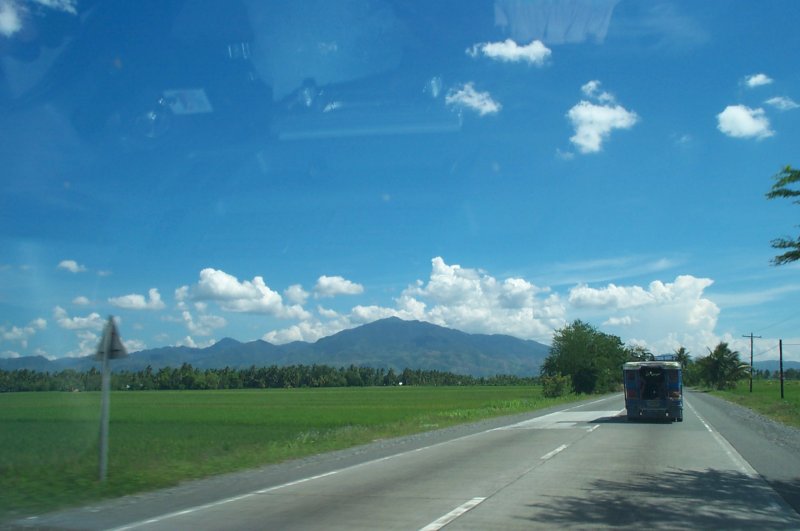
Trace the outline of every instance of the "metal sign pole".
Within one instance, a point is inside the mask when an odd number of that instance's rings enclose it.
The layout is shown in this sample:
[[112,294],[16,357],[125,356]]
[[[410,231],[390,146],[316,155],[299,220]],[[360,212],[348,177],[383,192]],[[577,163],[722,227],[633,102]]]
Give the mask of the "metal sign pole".
[[127,352],[121,342],[112,316],[109,316],[108,323],[105,328],[95,359],[102,362],[101,417],[99,448],[99,480],[104,483],[107,477],[108,459],[109,433],[110,401],[110,385],[111,379],[110,360],[127,356]]
[[107,356],[104,356],[102,363],[102,397],[101,416],[100,439],[99,474],[99,478],[102,483],[106,480],[107,473],[108,451],[109,421],[110,397],[110,364]]

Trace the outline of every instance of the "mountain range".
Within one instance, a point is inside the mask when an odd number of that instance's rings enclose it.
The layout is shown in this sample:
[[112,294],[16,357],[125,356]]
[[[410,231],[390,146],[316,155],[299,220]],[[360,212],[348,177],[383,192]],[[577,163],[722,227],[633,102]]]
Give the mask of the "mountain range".
[[[529,376],[538,375],[540,366],[549,352],[549,347],[533,340],[524,340],[505,335],[470,334],[421,321],[407,321],[391,317],[340,332],[312,343],[298,342],[276,345],[260,340],[243,343],[227,337],[206,348],[193,348],[182,346],[156,348],[131,353],[128,357],[110,362],[113,371],[135,371],[145,369],[148,365],[155,370],[164,367],[178,367],[186,362],[199,369],[232,367],[303,365],[322,364],[335,367],[354,365],[380,368],[436,370],[479,377],[502,374],[506,375]],[[84,371],[100,365],[92,357],[49,359],[40,356],[0,359],[0,370],[26,369],[47,372],[55,372],[67,369]]]

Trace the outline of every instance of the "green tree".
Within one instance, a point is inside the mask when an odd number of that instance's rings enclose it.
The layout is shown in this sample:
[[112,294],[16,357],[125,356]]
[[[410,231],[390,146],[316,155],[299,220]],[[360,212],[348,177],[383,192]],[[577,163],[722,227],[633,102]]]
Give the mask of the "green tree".
[[[780,198],[796,198],[800,197],[800,189],[792,189],[792,185],[800,185],[800,170],[795,169],[790,166],[786,166],[781,172],[774,176],[775,182],[770,191],[766,196],[769,199]],[[775,265],[781,265],[800,260],[800,236],[796,238],[779,238],[772,240],[771,244],[773,248],[784,250],[787,252],[774,257],[771,262]],[[792,203],[800,204],[800,199],[795,199]]]
[[621,383],[621,366],[628,358],[628,352],[619,337],[600,332],[592,326],[579,320],[576,321],[555,332],[551,349],[542,366],[541,375],[552,377],[559,375],[570,376],[574,393],[584,393],[609,392],[617,389]]
[[675,359],[681,366],[683,370],[686,370],[692,362],[692,360],[689,355],[689,351],[684,347],[682,346],[675,350]]
[[711,387],[720,390],[733,388],[740,379],[746,378],[749,374],[749,365],[742,363],[739,357],[739,353],[730,349],[727,343],[721,341],[712,352],[709,348],[709,355],[697,360],[698,375],[701,380]]

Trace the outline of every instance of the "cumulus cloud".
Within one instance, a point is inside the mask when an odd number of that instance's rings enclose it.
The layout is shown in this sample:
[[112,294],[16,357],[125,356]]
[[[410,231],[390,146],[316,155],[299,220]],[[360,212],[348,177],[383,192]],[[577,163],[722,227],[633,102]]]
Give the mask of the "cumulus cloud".
[[770,124],[764,110],[760,108],[752,109],[743,105],[732,105],[725,108],[726,109],[717,115],[718,123],[718,129],[724,134],[731,137],[740,138],[750,138],[763,139],[774,135],[774,131],[770,130]]
[[77,296],[72,301],[73,305],[84,306],[91,304],[88,298],[84,296]]
[[0,326],[0,340],[11,342],[18,342],[23,348],[27,348],[29,339],[35,335],[38,331],[45,330],[47,326],[46,320],[42,318],[38,318],[33,320],[25,326],[14,326],[8,327],[4,326]]
[[[715,333],[720,308],[704,294],[705,290],[714,283],[710,278],[699,278],[689,275],[680,275],[673,282],[653,281],[646,288],[639,286],[618,286],[612,283],[600,288],[578,285],[570,290],[568,300],[571,313],[581,314],[585,318],[601,318],[608,326],[625,326],[632,336],[637,337],[655,352],[669,352],[683,345],[693,352],[701,352],[708,346],[714,346],[720,339]],[[625,311],[626,317],[616,317],[621,311]]]
[[445,97],[445,101],[447,105],[474,110],[481,116],[498,113],[502,107],[500,103],[492,99],[491,95],[487,92],[479,92],[475,90],[473,82],[468,82],[460,88],[449,90]]
[[74,260],[63,260],[56,266],[60,269],[63,269],[72,273],[84,272],[87,270],[85,266],[79,264]]
[[752,88],[767,85],[773,83],[773,79],[772,79],[763,73],[759,73],[745,77],[745,83],[747,87]]
[[319,277],[314,289],[315,297],[333,297],[339,295],[357,295],[363,293],[364,289],[362,285],[355,283],[340,276],[326,276],[324,275]]
[[136,310],[159,310],[164,308],[165,306],[157,289],[152,287],[148,292],[147,300],[143,295],[137,294],[130,294],[118,297],[108,298],[110,304],[118,308]]
[[765,103],[774,107],[782,111],[786,111],[795,109],[800,107],[795,101],[788,97],[779,96],[768,99]]
[[308,292],[304,290],[300,284],[290,285],[284,292],[284,295],[288,301],[294,304],[303,305],[305,304],[309,296]]
[[54,309],[54,317],[59,326],[65,329],[72,330],[100,330],[104,327],[105,322],[98,313],[94,312],[85,317],[69,317],[65,309],[57,305]]
[[604,322],[602,326],[615,326],[619,327],[628,326],[632,325],[634,323],[634,319],[630,316],[623,316],[621,317],[611,317]]
[[[18,352],[14,351],[7,350],[5,351],[0,351],[0,359],[12,359],[21,357],[21,356]],[[2,21],[0,21],[1,25]]]
[[569,139],[583,154],[599,152],[602,148],[602,144],[614,129],[628,129],[634,126],[639,120],[638,115],[634,112],[630,111],[619,105],[599,105],[584,100],[572,107],[567,114],[567,116],[575,130],[575,134]]
[[213,332],[213,330],[225,327],[228,322],[222,317],[209,314],[200,314],[196,320],[188,309],[181,311],[181,322],[183,322],[191,334],[202,336],[210,336]]
[[600,152],[603,143],[615,129],[628,129],[634,126],[639,120],[638,115],[616,103],[615,97],[611,93],[601,89],[601,82],[597,80],[591,80],[581,87],[581,92],[588,98],[595,101],[583,100],[571,108],[566,115],[576,132],[570,139],[582,154]]
[[476,57],[481,54],[488,58],[504,62],[526,62],[538,66],[543,66],[552,53],[540,40],[534,40],[527,45],[521,46],[511,39],[500,42],[484,43],[476,44],[466,50],[466,53],[472,57]]
[[135,339],[125,340],[123,342],[125,348],[128,353],[138,352],[147,348],[147,345],[143,341]]
[[720,308],[704,293],[714,282],[710,279],[681,274],[671,282],[655,280],[644,286],[608,283],[600,287],[577,284],[562,295],[527,279],[514,276],[498,278],[482,270],[448,263],[440,256],[432,259],[429,278],[412,283],[389,305],[356,305],[348,312],[339,312],[319,306],[313,317],[285,328],[269,332],[262,337],[273,344],[293,341],[314,341],[340,331],[388,317],[396,317],[406,320],[421,320],[471,333],[503,334],[550,343],[554,330],[577,318],[611,328],[611,333],[618,333],[625,342],[635,341],[656,353],[666,353],[683,346],[694,352],[701,353],[728,337],[715,334]]
[[198,283],[191,288],[184,286],[176,290],[176,300],[182,302],[190,297],[195,300],[214,300],[224,311],[265,314],[286,318],[308,319],[311,315],[298,304],[290,305],[285,305],[280,294],[268,287],[261,276],[256,276],[250,281],[246,280],[240,281],[234,276],[223,271],[210,268],[201,270]]
[[592,98],[605,103],[614,103],[614,96],[609,92],[600,90],[601,82],[597,80],[591,80],[581,87],[582,93],[587,97]]
[[79,330],[76,334],[79,341],[78,348],[74,350],[67,352],[66,357],[84,357],[96,353],[100,337],[96,334],[88,330]]

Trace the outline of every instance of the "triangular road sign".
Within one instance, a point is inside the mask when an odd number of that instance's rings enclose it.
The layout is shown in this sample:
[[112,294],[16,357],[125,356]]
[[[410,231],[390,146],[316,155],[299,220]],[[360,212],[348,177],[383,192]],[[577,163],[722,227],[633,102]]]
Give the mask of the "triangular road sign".
[[[122,358],[127,356],[127,352],[121,341],[119,333],[113,318],[111,315],[104,329],[103,335],[97,349],[95,359],[102,361],[107,355],[107,359],[115,359]],[[106,354],[106,348],[108,351]]]

